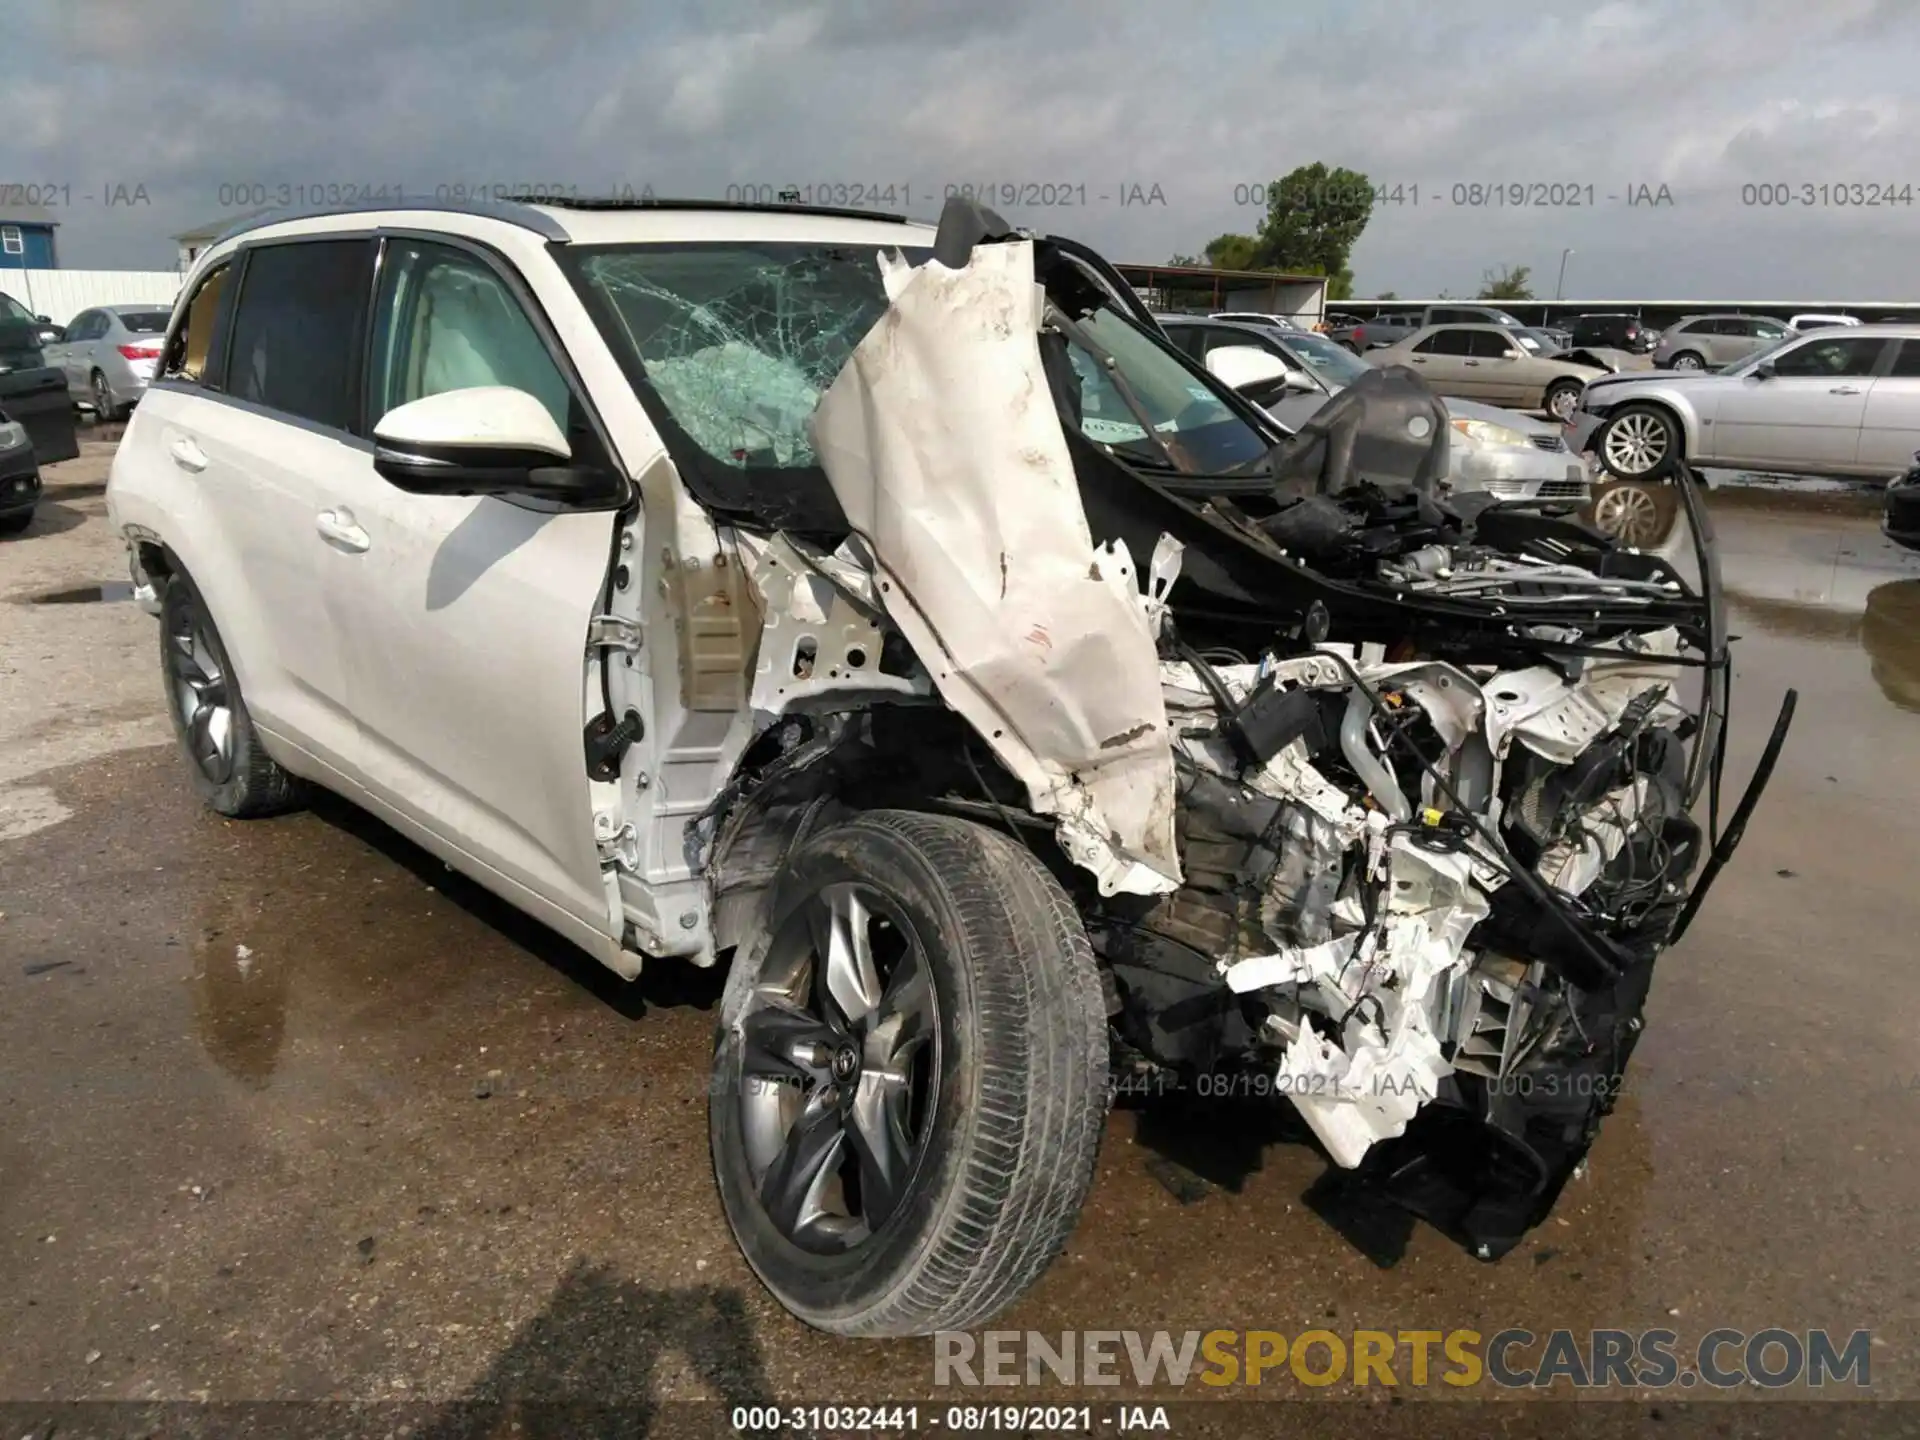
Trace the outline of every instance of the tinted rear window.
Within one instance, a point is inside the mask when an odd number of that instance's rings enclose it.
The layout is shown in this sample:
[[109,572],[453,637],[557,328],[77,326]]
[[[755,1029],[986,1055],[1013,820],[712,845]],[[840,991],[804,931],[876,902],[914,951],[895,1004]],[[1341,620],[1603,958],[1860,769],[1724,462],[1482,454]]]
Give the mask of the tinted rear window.
[[160,334],[165,332],[170,316],[168,311],[155,310],[151,311],[120,312],[118,317],[123,327],[132,333],[141,334]]
[[356,417],[356,365],[370,278],[372,247],[366,240],[327,240],[263,246],[251,251],[242,279],[227,368],[228,393],[322,425],[350,430]]

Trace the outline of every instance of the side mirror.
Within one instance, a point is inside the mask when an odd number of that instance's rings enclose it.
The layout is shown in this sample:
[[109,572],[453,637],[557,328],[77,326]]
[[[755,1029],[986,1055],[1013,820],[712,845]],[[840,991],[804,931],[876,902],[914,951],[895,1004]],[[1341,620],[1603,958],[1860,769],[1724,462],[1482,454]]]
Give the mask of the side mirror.
[[33,318],[38,322],[44,324],[51,324],[50,317],[45,314],[38,314]]
[[1752,372],[1754,378],[1764,380],[1772,378],[1775,373],[1774,364],[1770,361],[1760,363]]
[[1281,382],[1289,389],[1294,388],[1288,381],[1288,377],[1298,374],[1281,359],[1256,346],[1236,346],[1219,347],[1208,352],[1205,358],[1205,366],[1211,374],[1236,391],[1244,391]]
[[1503,352],[1501,358],[1508,360],[1526,358],[1524,350],[1517,348],[1510,347]]
[[511,387],[487,386],[444,391],[399,406],[385,414],[374,427],[374,470],[408,493],[447,495],[517,495],[556,499],[597,499],[605,477],[568,466],[572,450],[545,406],[531,394]]
[[55,324],[45,324],[37,333],[42,344],[64,342],[67,338],[66,327]]

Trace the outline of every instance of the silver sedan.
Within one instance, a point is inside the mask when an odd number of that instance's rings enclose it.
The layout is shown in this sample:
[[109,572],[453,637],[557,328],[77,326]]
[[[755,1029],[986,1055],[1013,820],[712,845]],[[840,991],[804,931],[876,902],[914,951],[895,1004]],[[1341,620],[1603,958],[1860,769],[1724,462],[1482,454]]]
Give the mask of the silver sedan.
[[155,372],[170,314],[168,307],[154,304],[126,304],[97,307],[75,315],[58,339],[43,347],[48,365],[63,369],[74,402],[92,410],[102,420],[119,418],[143,396]]

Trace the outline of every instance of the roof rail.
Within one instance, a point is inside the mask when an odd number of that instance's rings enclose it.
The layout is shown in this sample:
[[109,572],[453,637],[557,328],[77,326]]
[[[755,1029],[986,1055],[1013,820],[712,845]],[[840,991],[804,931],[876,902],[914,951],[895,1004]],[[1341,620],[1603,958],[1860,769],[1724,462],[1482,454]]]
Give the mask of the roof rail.
[[702,210],[765,213],[795,213],[822,216],[867,219],[893,223],[908,223],[908,217],[902,214],[861,209],[786,202],[719,201],[710,199],[663,197],[647,195],[616,197],[568,196],[553,197],[534,194],[505,197],[521,203],[587,211],[664,210]]
[[552,241],[564,242],[570,239],[564,227],[529,203],[515,200],[484,200],[450,201],[422,197],[353,205],[294,207],[267,211],[241,220],[219,233],[209,244],[209,248],[232,238],[266,226],[296,220],[382,211],[411,210],[458,213],[499,220],[529,229]]
[[295,220],[381,211],[418,210],[457,213],[501,220],[534,231],[550,241],[565,243],[571,238],[563,226],[542,208],[590,211],[702,210],[757,213],[793,214],[860,219],[900,224],[911,223],[904,214],[859,209],[780,202],[740,202],[644,196],[630,197],[556,197],[527,192],[486,199],[454,200],[403,197],[390,202],[272,209],[238,220],[215,236],[208,248],[262,227]]

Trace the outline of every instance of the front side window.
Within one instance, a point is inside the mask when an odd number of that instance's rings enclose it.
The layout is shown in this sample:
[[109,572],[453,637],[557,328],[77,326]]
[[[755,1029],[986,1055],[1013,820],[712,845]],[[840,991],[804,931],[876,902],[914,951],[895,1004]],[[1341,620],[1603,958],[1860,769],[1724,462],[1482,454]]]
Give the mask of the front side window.
[[35,317],[9,295],[0,291],[0,320],[13,321],[30,324],[35,323]]
[[[1089,440],[1121,450],[1130,461],[1166,464],[1162,442],[1173,452],[1174,463],[1185,473],[1212,475],[1264,456],[1271,443],[1251,428],[1212,390],[1151,337],[1111,309],[1102,308],[1078,319],[1077,327],[1086,337],[1068,334],[1068,357],[1079,386],[1080,430]],[[1138,411],[1116,383],[1106,364],[1108,356],[1124,380]],[[1234,337],[1240,343],[1260,345],[1258,336]],[[1143,419],[1152,425],[1151,438]]]
[[1509,335],[1491,330],[1479,329],[1468,332],[1469,354],[1476,358],[1503,358],[1509,350],[1520,348]]
[[1891,377],[1904,378],[1920,378],[1920,340],[1907,339],[1900,342],[1900,349],[1888,373]]
[[459,249],[427,242],[397,239],[389,243],[375,325],[369,389],[369,418],[374,421],[401,404],[446,391],[483,386],[508,386],[539,398],[563,433],[571,428],[571,388],[530,319],[502,279],[479,258]]
[[1848,378],[1865,377],[1872,373],[1886,342],[1880,337],[1843,337],[1808,341],[1778,355],[1773,363],[1774,374],[1781,377]]
[[371,275],[372,247],[370,241],[357,239],[293,242],[258,246],[249,253],[242,279],[227,368],[227,390],[235,397],[331,428],[350,430],[355,425],[357,360]]

